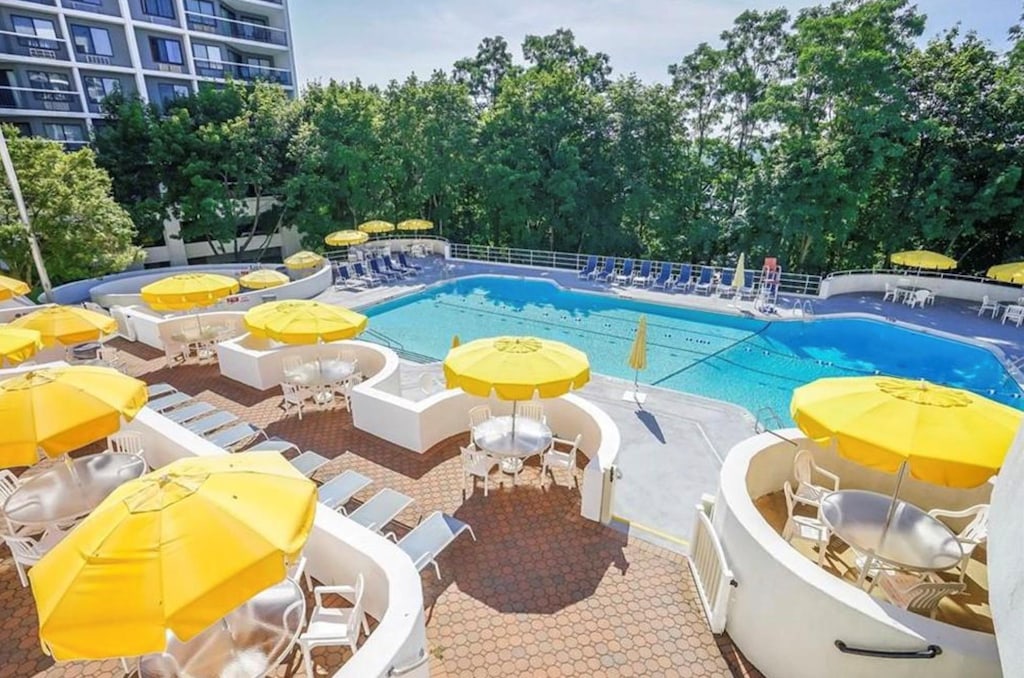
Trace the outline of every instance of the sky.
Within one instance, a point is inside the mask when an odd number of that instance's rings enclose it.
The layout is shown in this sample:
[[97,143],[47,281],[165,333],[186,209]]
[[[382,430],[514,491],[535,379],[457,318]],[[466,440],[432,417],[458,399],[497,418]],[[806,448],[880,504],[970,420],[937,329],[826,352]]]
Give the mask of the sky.
[[[435,69],[450,71],[455,60],[474,55],[482,37],[503,35],[517,58],[521,57],[520,45],[526,34],[546,35],[561,27],[573,30],[578,44],[610,55],[613,75],[635,73],[646,82],[667,82],[666,66],[677,62],[701,42],[718,43],[718,36],[745,9],[765,10],[784,5],[792,11],[815,2],[775,0],[477,0],[289,0],[299,82],[360,79],[365,84],[385,85],[392,79],[404,80],[412,71],[426,77]],[[917,7],[929,17],[924,37],[930,37],[959,22],[963,29],[974,30],[1000,50],[1007,48],[1007,30],[1024,12],[1024,0],[918,0]]]

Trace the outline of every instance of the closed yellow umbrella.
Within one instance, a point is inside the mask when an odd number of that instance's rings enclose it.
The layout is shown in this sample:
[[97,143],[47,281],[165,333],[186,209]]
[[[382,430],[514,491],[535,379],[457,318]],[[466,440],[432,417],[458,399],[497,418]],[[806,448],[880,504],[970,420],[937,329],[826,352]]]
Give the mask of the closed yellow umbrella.
[[311,344],[349,339],[356,336],[366,329],[368,317],[341,307],[310,300],[282,300],[258,305],[245,313],[244,322],[248,331],[255,336],[289,344]]
[[0,300],[6,300],[16,296],[23,296],[30,293],[30,287],[25,283],[19,280],[6,276],[0,275]]
[[461,341],[458,334],[454,335],[453,335],[452,341],[451,344],[451,348],[456,348],[461,345]]
[[536,392],[542,398],[556,397],[587,384],[590,376],[589,362],[586,354],[564,343],[531,337],[504,336],[481,339],[465,343],[449,351],[443,365],[448,388],[460,388],[473,395],[488,397],[493,394],[504,400],[530,400]]
[[966,488],[982,484],[999,470],[1024,416],[1021,411],[967,391],[921,381],[884,377],[823,378],[796,389],[791,402],[791,416],[803,432],[818,442],[834,441],[840,454],[862,465],[890,473],[909,471],[914,478],[939,485]]
[[287,268],[298,270],[316,268],[322,265],[324,260],[322,256],[313,252],[303,250],[284,259],[284,263]]
[[266,289],[282,285],[287,283],[291,280],[286,274],[270,269],[260,269],[245,274],[239,278],[239,283],[244,287],[251,289]]
[[987,272],[987,277],[1004,282],[1020,284],[1024,284],[1024,261],[997,265],[989,268]]
[[147,402],[146,384],[110,368],[89,366],[72,366],[61,368],[50,368],[22,373],[0,382],[0,428],[3,432],[3,442],[0,446],[0,467],[32,465],[37,460],[40,447],[49,456],[56,457],[101,439],[119,430],[122,417],[131,420]]
[[395,230],[395,225],[389,222],[381,220],[372,220],[363,223],[358,226],[358,230],[367,233],[375,234],[391,232]]
[[912,251],[905,251],[892,254],[890,258],[893,263],[899,265],[914,268],[932,270],[949,270],[957,267],[957,261],[951,258],[936,252],[924,250],[916,250]]
[[738,290],[742,289],[745,285],[745,254],[742,252],[738,260],[732,283],[732,287]]
[[226,297],[239,291],[239,282],[233,278],[223,275],[207,273],[187,273],[169,276],[141,288],[142,299],[155,310],[164,311],[184,311],[215,304]]
[[634,384],[634,392],[638,392],[638,375],[639,371],[645,369],[647,365],[646,350],[647,321],[645,315],[641,315],[638,324],[628,361],[629,366],[634,369],[635,373]]
[[368,233],[360,230],[340,230],[332,233],[325,237],[325,244],[332,246],[347,246],[358,245],[366,242],[369,238]]
[[37,310],[12,321],[8,327],[36,330],[40,333],[44,346],[50,346],[56,343],[71,345],[83,342],[97,340],[106,335],[113,334],[117,329],[116,322],[109,316],[79,307],[69,306],[52,306]]
[[43,345],[41,333],[36,330],[14,327],[4,324],[0,329],[0,360],[5,360],[10,364],[17,364],[32,357]]
[[432,222],[424,219],[410,219],[397,223],[397,229],[401,231],[420,231],[431,230],[434,226]]
[[38,612],[41,642],[56,660],[93,659],[136,656],[165,650],[168,630],[187,641],[262,590],[285,579],[288,564],[297,560],[309,536],[316,511],[316,487],[277,453],[247,453],[182,459],[119,487],[29,572]]

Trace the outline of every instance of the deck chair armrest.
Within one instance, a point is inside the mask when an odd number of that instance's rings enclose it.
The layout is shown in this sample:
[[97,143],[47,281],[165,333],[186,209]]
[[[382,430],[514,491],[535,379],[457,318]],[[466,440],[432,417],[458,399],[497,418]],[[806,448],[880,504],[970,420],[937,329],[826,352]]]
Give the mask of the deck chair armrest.
[[985,505],[976,505],[962,510],[957,511],[941,509],[933,509],[927,512],[933,517],[940,518],[942,517],[953,518],[967,518],[973,516],[983,509]]
[[827,479],[832,483],[833,487],[832,486],[833,491],[838,491],[840,481],[839,476],[829,471],[819,467],[817,467],[816,470],[821,476]]
[[417,571],[421,570],[424,567],[431,562],[433,562],[436,555],[430,551],[425,551],[419,558],[415,559],[413,564]]
[[387,539],[391,540],[395,543],[397,544],[399,540],[398,539],[394,531],[389,531],[383,536]]

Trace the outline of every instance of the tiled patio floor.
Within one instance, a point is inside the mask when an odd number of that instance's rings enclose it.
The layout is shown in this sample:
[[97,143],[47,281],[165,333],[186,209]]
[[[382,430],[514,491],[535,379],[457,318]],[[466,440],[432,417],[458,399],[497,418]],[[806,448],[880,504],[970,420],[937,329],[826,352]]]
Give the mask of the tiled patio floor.
[[[464,437],[451,438],[424,455],[416,455],[355,429],[347,412],[335,408],[284,418],[277,392],[259,392],[221,377],[215,366],[164,368],[162,354],[138,344],[116,343],[129,354],[132,373],[151,383],[164,381],[265,428],[268,432],[333,459],[315,478],[321,481],[347,468],[357,469],[375,481],[356,498],[365,500],[380,488],[391,487],[416,499],[412,507],[399,516],[399,524],[413,525],[420,515],[440,508],[472,524],[479,542],[462,537],[439,559],[443,577],[440,583],[429,570],[422,575],[433,676],[759,676],[724,636],[716,638],[707,630],[685,558],[579,517],[579,492],[562,486],[538,487],[538,467],[528,466],[514,489],[508,480],[484,499],[481,488],[463,502],[458,447]],[[9,558],[0,561],[0,608],[6,612],[0,643],[0,676],[117,676],[121,671],[115,662],[54,666],[39,652],[31,595],[19,585]],[[322,676],[335,671],[345,657],[340,652],[316,657]],[[278,676],[303,674],[295,655]]]

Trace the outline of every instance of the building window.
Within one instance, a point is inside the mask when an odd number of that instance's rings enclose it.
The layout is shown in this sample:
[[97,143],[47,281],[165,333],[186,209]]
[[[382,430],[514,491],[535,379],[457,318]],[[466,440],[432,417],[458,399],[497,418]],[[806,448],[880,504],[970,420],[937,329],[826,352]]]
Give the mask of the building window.
[[81,125],[75,124],[49,123],[43,123],[44,136],[52,140],[66,142],[85,142],[84,130]]
[[220,47],[193,43],[193,55],[195,58],[195,66],[198,74],[213,77],[223,77],[223,53]]
[[150,44],[152,57],[155,62],[179,65],[184,63],[181,46],[177,40],[162,38],[150,37]]
[[198,25],[215,27],[217,23],[214,3],[207,0],[185,0],[185,9],[189,12],[188,19],[193,25]]
[[94,76],[83,76],[83,84],[86,91],[88,101],[93,104],[98,105],[102,103],[103,99],[112,94],[121,90],[121,84],[119,79],[106,77]]
[[70,28],[77,54],[113,57],[113,51],[108,29],[103,28],[75,25],[71,25]]
[[161,106],[165,107],[177,99],[182,98],[186,98],[191,95],[191,91],[189,87],[185,85],[164,83],[157,83],[157,93]]
[[142,0],[142,9],[145,14],[168,19],[176,19],[174,8],[174,4],[173,0]]
[[24,16],[12,15],[11,19],[14,32],[20,36],[35,36],[30,38],[19,37],[19,43],[25,46],[53,50],[58,49],[57,36],[54,23],[50,20]]
[[31,87],[35,89],[67,92],[71,91],[69,76],[60,73],[33,71],[28,71],[28,77]]

